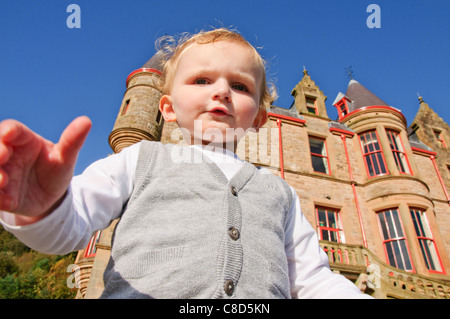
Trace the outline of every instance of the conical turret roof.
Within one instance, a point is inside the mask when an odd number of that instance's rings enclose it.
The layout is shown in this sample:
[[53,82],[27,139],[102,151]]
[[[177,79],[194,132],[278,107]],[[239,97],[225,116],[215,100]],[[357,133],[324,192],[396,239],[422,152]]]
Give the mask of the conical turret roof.
[[352,101],[349,104],[349,110],[350,112],[363,107],[370,106],[390,106],[358,82],[356,80],[352,79],[349,83],[345,96]]
[[161,72],[163,71],[164,62],[163,53],[161,50],[159,50],[144,64],[142,68],[148,68],[157,70]]

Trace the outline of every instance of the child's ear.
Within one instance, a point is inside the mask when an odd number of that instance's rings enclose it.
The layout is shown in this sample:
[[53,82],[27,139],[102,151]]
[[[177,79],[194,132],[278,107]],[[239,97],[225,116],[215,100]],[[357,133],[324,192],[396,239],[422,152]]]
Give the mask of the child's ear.
[[166,122],[172,122],[176,121],[176,115],[174,110],[171,96],[167,95],[163,95],[160,100],[159,107],[159,109],[163,117]]
[[261,127],[267,122],[268,117],[267,110],[264,108],[260,108],[256,117],[253,123],[253,127],[256,129],[257,133]]

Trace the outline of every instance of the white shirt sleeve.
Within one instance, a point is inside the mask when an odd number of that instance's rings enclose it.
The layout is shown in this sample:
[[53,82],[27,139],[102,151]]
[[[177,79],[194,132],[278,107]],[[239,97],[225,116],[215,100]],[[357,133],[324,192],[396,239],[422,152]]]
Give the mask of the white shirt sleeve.
[[362,293],[352,282],[341,275],[333,273],[330,269],[327,256],[320,246],[316,233],[301,211],[299,199],[294,189],[291,187],[293,194],[293,201],[291,211],[288,217],[286,232],[286,244],[285,248],[288,261],[290,283],[291,287],[291,294],[292,298],[318,298],[322,299],[329,298],[341,299],[344,298],[373,298]]
[[6,230],[13,234],[26,245],[35,250],[49,254],[65,254],[75,250],[80,250],[85,248],[93,234],[98,230],[106,228],[115,219],[119,217],[133,190],[136,167],[140,144],[138,143],[123,150],[119,153],[93,163],[80,175],[73,177],[66,196],[61,205],[48,216],[38,222],[24,226],[15,225],[13,214],[6,212],[0,212],[0,222]]

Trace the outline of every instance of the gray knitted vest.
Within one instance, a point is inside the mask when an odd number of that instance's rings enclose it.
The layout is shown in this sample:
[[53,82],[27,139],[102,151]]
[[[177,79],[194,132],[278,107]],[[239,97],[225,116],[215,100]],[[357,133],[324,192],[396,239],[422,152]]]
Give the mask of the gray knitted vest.
[[292,202],[292,194],[288,185],[280,178],[257,168],[247,161],[229,182],[220,169],[197,149],[153,142],[142,142],[136,173],[136,184],[132,195],[115,230],[112,245],[111,258],[104,274],[105,288],[101,298],[290,298],[290,289],[284,243],[286,218]]

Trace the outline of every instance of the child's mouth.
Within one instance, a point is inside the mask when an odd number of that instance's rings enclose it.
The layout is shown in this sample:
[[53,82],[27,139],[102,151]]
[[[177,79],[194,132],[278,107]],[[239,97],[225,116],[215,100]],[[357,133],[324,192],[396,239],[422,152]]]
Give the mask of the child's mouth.
[[211,114],[217,116],[226,116],[229,114],[226,111],[218,109],[214,109],[208,112]]

